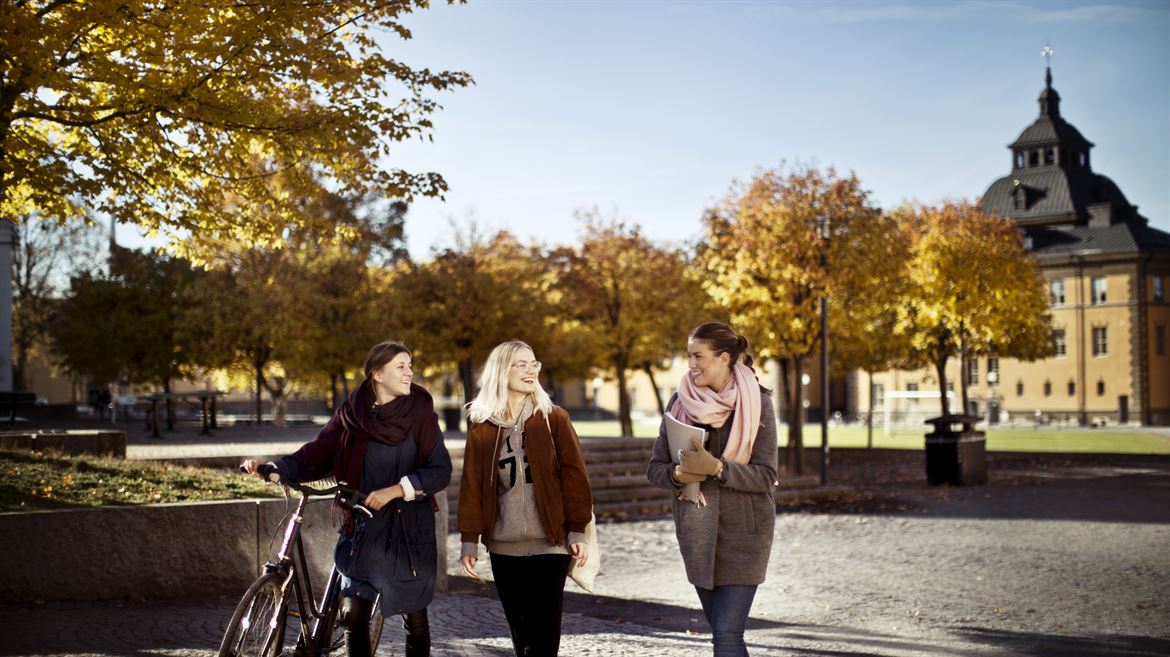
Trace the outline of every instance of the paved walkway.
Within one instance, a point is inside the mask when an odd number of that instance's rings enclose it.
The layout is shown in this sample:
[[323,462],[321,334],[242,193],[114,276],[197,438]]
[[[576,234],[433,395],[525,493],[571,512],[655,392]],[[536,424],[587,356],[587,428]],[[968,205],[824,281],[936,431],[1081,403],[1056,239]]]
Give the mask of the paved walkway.
[[[1152,657],[1170,652],[1170,457],[1130,457],[1116,463],[1014,471],[1009,478],[993,471],[989,485],[966,488],[928,488],[923,485],[901,485],[869,495],[853,505],[813,506],[778,516],[768,580],[758,593],[747,636],[752,655],[836,657],[1018,657]],[[672,520],[665,518],[602,525],[600,533],[605,557],[595,596],[568,587],[562,655],[698,657],[710,655],[708,628],[679,562]],[[235,600],[209,600],[0,605],[0,655],[213,655]],[[435,657],[510,655],[503,615],[489,584],[456,577],[452,592],[439,596],[431,608]],[[379,655],[401,655],[401,630],[389,622]],[[490,563],[483,559],[480,573],[490,582]]]

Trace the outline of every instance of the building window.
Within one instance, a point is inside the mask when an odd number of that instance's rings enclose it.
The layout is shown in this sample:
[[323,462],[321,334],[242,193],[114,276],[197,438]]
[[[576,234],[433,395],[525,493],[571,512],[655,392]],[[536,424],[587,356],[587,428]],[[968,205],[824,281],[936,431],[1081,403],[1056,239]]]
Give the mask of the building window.
[[1159,325],[1155,327],[1155,354],[1159,356],[1165,356],[1165,325]]
[[1107,327],[1094,327],[1092,330],[1092,354],[1095,356],[1102,356],[1107,355]]
[[1098,396],[1105,396],[1105,384],[1104,380],[1099,379],[1096,386]]
[[1086,155],[1083,151],[1077,153],[1078,165],[1081,167],[1085,167],[1087,163]]
[[884,403],[884,384],[878,383],[873,385],[872,393],[874,400],[875,405]]
[[1057,329],[1052,332],[1053,341],[1054,355],[1058,357],[1065,357],[1067,352],[1066,338],[1066,334],[1064,329]]
[[1039,166],[1040,159],[1040,155],[1038,149],[1030,152],[1029,164],[1033,167]]
[[1153,301],[1160,302],[1164,300],[1163,280],[1163,276],[1154,276],[1152,281]]
[[1103,277],[1093,277],[1091,283],[1092,304],[1103,304],[1106,300],[1106,279]]
[[1031,236],[1025,236],[1023,239],[1023,244],[1026,251],[1031,251],[1034,247],[1034,238]]
[[1024,393],[1024,384],[1022,381],[1018,381],[1016,385],[1016,393],[1018,397],[1022,397]]
[[1059,306],[1065,304],[1065,290],[1064,279],[1051,280],[1049,285],[1050,289],[1050,306]]
[[1075,395],[1076,389],[1076,385],[1074,380],[1070,380],[1067,385],[1067,390],[1070,397]]
[[1043,387],[1043,393],[1045,397],[1051,396],[1052,392],[1052,386],[1051,382],[1046,380]]
[[987,361],[988,377],[988,382],[993,384],[999,380],[999,364],[998,357],[988,357]]
[[910,392],[917,392],[919,389],[919,385],[916,383],[907,383],[906,390]]
[[978,378],[979,373],[978,358],[972,358],[967,363],[966,377],[967,377],[966,381],[967,385],[976,385],[979,383]]
[[1015,152],[1015,169],[1022,169],[1024,166],[1024,157],[1022,152]]
[[1054,149],[1050,147],[1045,149],[1044,154],[1044,162],[1047,166],[1055,163],[1055,153]]

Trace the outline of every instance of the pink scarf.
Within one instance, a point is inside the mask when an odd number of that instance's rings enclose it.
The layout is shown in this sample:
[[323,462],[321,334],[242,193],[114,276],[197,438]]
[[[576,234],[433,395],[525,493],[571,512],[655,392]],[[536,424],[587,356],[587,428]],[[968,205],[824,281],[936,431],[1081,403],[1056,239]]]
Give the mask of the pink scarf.
[[761,417],[761,394],[758,380],[751,368],[738,362],[734,367],[730,381],[721,391],[716,392],[705,386],[699,387],[695,385],[689,372],[682,377],[678,393],[679,403],[670,412],[675,419],[688,424],[704,424],[716,428],[722,427],[730,413],[734,410],[734,418],[722,458],[745,465],[750,460]]

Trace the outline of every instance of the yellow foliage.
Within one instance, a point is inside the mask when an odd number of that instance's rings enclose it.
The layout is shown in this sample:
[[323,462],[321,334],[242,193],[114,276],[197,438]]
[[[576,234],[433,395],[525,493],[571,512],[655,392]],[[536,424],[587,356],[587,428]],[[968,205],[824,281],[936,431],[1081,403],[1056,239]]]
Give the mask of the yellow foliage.
[[[323,3],[241,3],[224,0],[163,4],[132,0],[94,0],[82,3],[41,0],[6,4],[0,12],[0,52],[5,53],[0,93],[0,216],[67,219],[98,211],[174,238],[181,253],[207,236],[273,245],[290,224],[328,233],[328,224],[298,211],[297,202],[326,188],[348,195],[375,189],[387,197],[439,196],[447,185],[436,173],[413,174],[383,165],[393,143],[431,134],[429,115],[439,107],[427,94],[471,84],[467,74],[411,68],[384,55],[371,35],[376,30],[411,37],[399,23],[403,16],[428,4],[425,0],[388,3],[360,0]],[[276,175],[286,179],[280,187],[269,184]]]

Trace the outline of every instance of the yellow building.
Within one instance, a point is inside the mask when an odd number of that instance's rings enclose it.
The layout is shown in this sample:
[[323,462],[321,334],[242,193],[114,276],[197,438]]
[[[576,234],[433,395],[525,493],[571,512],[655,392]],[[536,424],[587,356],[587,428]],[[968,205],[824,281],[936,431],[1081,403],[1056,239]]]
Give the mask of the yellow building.
[[[1008,359],[977,358],[965,374],[970,385],[968,413],[986,417],[989,422],[1044,422],[1170,424],[1170,355],[1166,354],[1170,307],[1166,287],[1170,280],[1170,234],[1150,227],[1111,179],[1092,171],[1090,153],[1093,144],[1060,115],[1059,99],[1049,70],[1039,101],[1041,114],[1011,145],[1011,173],[993,182],[980,202],[982,210],[1011,218],[1024,229],[1026,247],[1035,255],[1048,282],[1053,320],[1055,356],[1031,364]],[[916,394],[939,389],[930,371],[878,373],[874,378],[875,419],[915,422],[919,415],[938,412],[937,399],[915,399]],[[958,381],[959,365],[956,361],[947,370],[948,381]],[[867,390],[861,390],[860,408],[868,408]]]

